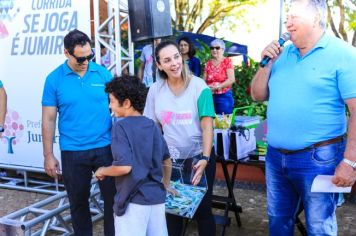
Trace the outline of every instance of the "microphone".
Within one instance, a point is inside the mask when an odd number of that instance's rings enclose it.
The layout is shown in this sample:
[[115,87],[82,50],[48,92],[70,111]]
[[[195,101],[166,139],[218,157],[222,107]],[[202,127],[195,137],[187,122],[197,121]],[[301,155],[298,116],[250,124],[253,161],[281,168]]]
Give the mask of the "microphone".
[[[285,45],[283,44],[290,39],[290,34],[286,32],[287,33],[282,34],[278,41],[279,45],[281,46]],[[270,57],[266,56],[264,56],[264,57],[260,63],[261,68],[262,67],[265,67],[271,59]]]

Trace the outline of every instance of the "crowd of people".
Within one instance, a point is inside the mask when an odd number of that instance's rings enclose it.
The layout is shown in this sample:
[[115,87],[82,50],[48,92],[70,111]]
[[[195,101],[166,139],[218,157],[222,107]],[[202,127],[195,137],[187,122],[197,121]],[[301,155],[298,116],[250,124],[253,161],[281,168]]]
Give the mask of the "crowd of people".
[[[232,89],[232,86],[235,82],[234,67],[231,58],[224,56],[225,48],[224,40],[216,39],[210,42],[211,59],[207,61],[206,65],[202,65],[198,57],[195,56],[196,52],[196,49],[193,42],[189,37],[184,36],[179,38],[177,42],[178,50],[184,62],[188,67],[189,71],[193,76],[200,77],[205,81],[213,94],[213,101],[215,113],[220,115],[225,114],[227,115],[232,113],[234,106],[234,101]],[[154,45],[150,44],[146,45],[143,49],[140,58],[141,64],[137,75],[148,88],[154,83],[154,75],[157,79],[162,77],[158,74],[153,74],[153,68],[154,60],[152,53],[157,46],[162,40],[159,38],[154,40]],[[204,74],[202,77],[202,67],[204,67]]]
[[[143,53],[142,60],[150,65],[143,66],[141,72],[148,71],[143,77],[125,75],[113,78],[108,70],[91,61],[94,57],[88,36],[78,30],[72,30],[64,38],[64,54],[67,60],[47,76],[42,97],[42,121],[43,149],[45,160],[44,165],[46,173],[55,178],[62,174],[69,201],[75,235],[92,235],[92,227],[88,199],[90,192],[90,183],[93,171],[98,179],[104,202],[104,235],[111,235],[153,235],[182,235],[184,218],[167,214],[167,224],[164,203],[167,190],[177,194],[170,186],[172,164],[168,147],[173,146],[190,148],[194,141],[194,149],[185,159],[194,159],[194,163],[187,161],[194,170],[194,176],[185,183],[198,185],[206,175],[208,190],[195,214],[200,235],[215,235],[215,224],[211,206],[212,191],[215,175],[215,158],[212,152],[213,142],[213,120],[215,113],[211,88],[200,78],[191,73],[188,64],[184,62],[183,55],[175,42],[156,40],[154,59],[150,57],[151,49]],[[53,152],[53,138],[57,114],[60,135],[61,167]],[[156,61],[158,81],[153,84],[151,65]],[[114,116],[126,118],[112,123],[110,109]],[[131,227],[139,224],[143,227]]]
[[[231,114],[235,105],[231,87],[235,81],[234,67],[230,58],[224,56],[225,44],[223,40],[215,39],[210,43],[211,57],[204,66],[203,74],[200,61],[195,55],[196,50],[190,38],[180,37],[177,42],[154,39],[154,45],[144,47],[140,58],[141,64],[137,76],[132,75],[114,76],[104,67],[92,61],[95,55],[91,48],[89,36],[75,28],[64,37],[64,54],[67,59],[47,76],[42,94],[42,130],[44,165],[46,173],[53,178],[63,177],[70,205],[71,218],[75,235],[93,236],[90,208],[88,200],[93,172],[98,181],[104,204],[104,235],[183,235],[183,217],[165,213],[166,193],[178,194],[170,185],[170,181],[178,178],[172,171],[172,162],[179,163],[193,170],[191,178],[182,180],[187,184],[198,185],[206,181],[207,191],[193,218],[197,223],[199,236],[216,235],[216,229],[212,209],[212,193],[216,169],[213,145],[213,119],[218,114]],[[268,44],[261,54],[261,59],[267,57],[271,59],[266,66],[259,68],[251,84],[251,96],[257,101],[268,101],[267,119],[268,123],[266,169],[267,199],[270,235],[294,235],[296,212],[303,206],[305,214],[307,235],[337,235],[336,210],[339,193],[311,193],[311,185],[316,175],[333,175],[332,183],[340,187],[352,186],[356,179],[356,84],[353,80],[356,76],[356,72],[353,67],[356,63],[356,49],[326,33],[327,8],[324,0],[293,0],[287,15],[286,26],[292,43],[283,48],[276,40]],[[4,130],[7,96],[3,85],[0,80],[0,139]],[[53,152],[53,141],[57,120],[60,135],[61,165]],[[172,160],[171,147],[189,149],[189,155]],[[346,104],[350,115],[347,120],[345,112]],[[121,119],[113,121],[112,115]],[[103,66],[110,63],[102,61]]]

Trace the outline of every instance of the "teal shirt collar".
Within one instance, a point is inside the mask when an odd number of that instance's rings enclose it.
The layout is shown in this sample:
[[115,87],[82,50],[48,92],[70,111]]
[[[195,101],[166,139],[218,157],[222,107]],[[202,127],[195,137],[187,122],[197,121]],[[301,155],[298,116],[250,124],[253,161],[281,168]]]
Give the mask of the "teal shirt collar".
[[[331,37],[326,33],[324,33],[324,34],[319,40],[313,48],[307,53],[302,57],[305,57],[312,53],[318,49],[327,47],[327,46],[329,42]],[[291,52],[298,55],[300,57],[299,49],[292,45],[290,52]]]

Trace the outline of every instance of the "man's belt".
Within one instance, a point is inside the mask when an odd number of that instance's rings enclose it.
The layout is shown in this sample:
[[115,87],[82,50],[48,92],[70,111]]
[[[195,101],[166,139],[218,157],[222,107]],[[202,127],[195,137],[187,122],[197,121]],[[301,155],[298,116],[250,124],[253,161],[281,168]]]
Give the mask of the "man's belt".
[[328,145],[331,144],[341,142],[345,137],[345,135],[342,135],[331,139],[318,142],[314,144],[303,149],[296,150],[278,149],[281,153],[286,154],[292,154],[309,150],[313,148],[315,148]]

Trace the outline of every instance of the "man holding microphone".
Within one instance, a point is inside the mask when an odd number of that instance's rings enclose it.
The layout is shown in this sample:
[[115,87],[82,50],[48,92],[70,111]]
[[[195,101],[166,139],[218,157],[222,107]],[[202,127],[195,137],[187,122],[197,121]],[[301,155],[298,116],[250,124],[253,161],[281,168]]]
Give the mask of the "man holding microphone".
[[[356,179],[356,70],[351,66],[356,65],[356,49],[341,40],[331,36],[325,32],[327,11],[325,0],[292,0],[290,9],[287,15],[286,25],[292,44],[287,46],[283,49],[277,41],[271,43],[262,51],[262,57],[272,59],[258,70],[252,82],[252,97],[258,101],[269,100],[267,113],[268,131],[267,136],[268,144],[266,164],[267,198],[270,235],[294,235],[294,226],[296,213],[301,203],[304,207],[308,235],[337,235],[337,225],[335,211],[339,193],[323,193],[311,192],[311,186],[314,179],[317,175],[333,175],[332,182],[338,186],[344,187],[353,185]],[[350,112],[347,131],[347,121],[345,113],[345,104]],[[346,130],[348,134],[347,141],[345,136]]]

